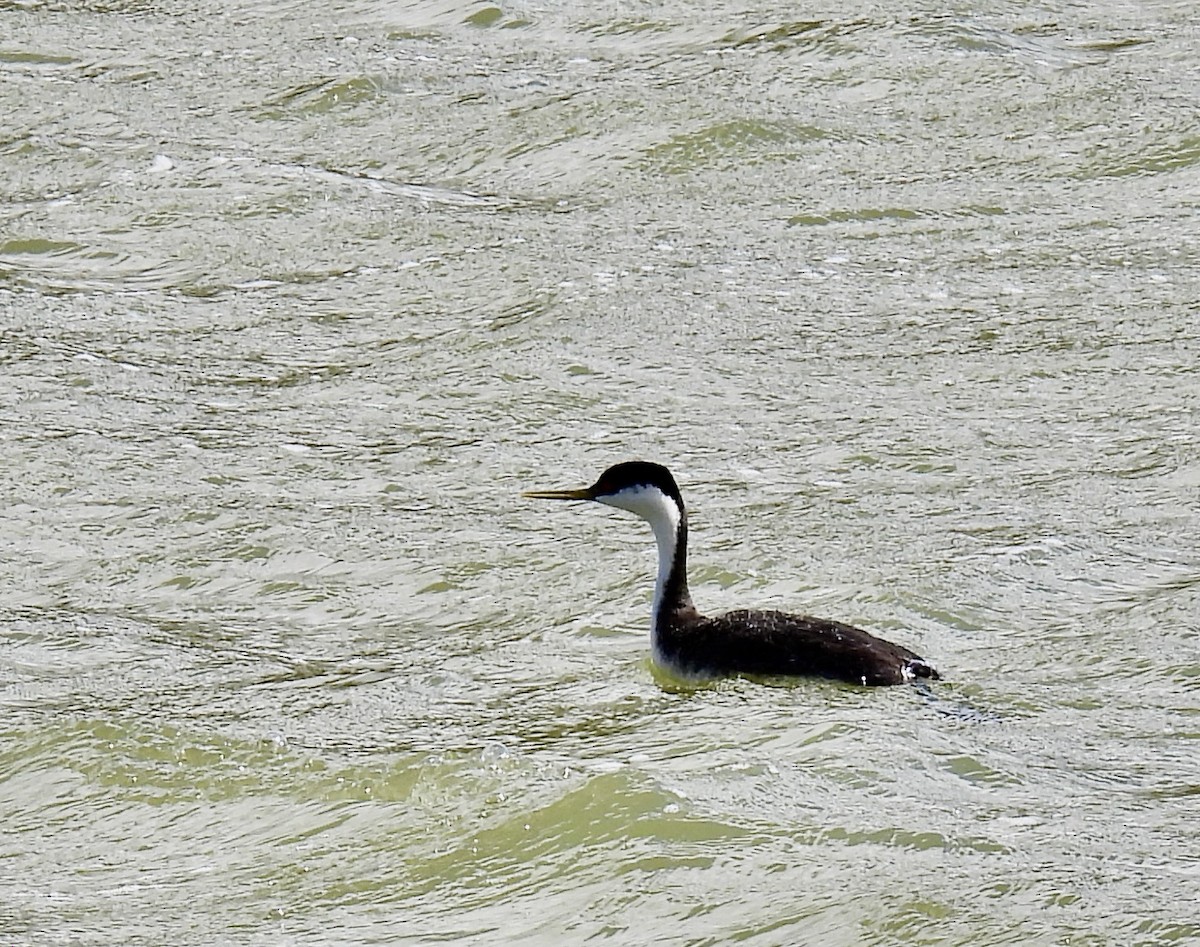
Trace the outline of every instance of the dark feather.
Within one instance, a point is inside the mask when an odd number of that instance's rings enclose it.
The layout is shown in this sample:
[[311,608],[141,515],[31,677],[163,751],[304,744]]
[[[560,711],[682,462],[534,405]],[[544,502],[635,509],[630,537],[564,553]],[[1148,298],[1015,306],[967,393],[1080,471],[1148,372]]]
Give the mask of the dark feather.
[[864,685],[893,685],[918,677],[938,678],[937,671],[914,652],[874,636],[861,629],[835,621],[775,611],[739,610],[711,617],[700,616],[693,608],[681,608],[671,615],[665,626],[660,647],[664,658],[684,674],[702,676],[738,674],[816,676]]

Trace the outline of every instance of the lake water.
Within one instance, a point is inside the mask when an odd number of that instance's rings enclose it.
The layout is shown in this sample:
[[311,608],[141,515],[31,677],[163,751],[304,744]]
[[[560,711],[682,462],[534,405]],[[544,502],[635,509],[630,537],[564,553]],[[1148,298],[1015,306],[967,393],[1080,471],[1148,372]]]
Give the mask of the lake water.
[[[171,944],[1151,945],[1200,943],[1200,19],[1189,2],[841,4],[285,3],[0,0],[0,826],[0,942],[16,945]],[[523,501],[521,490],[586,485],[608,464],[635,457],[670,464],[692,508],[692,589],[702,610],[754,605],[810,612],[866,626],[932,659],[946,679],[927,690],[732,681],[689,690],[655,674],[647,658],[655,548],[646,525],[610,510]]]

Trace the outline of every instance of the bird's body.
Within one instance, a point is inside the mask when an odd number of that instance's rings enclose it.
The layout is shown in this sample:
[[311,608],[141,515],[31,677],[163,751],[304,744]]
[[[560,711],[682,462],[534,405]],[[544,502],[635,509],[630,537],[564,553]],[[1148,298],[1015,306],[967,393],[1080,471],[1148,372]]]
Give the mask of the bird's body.
[[892,685],[923,676],[938,676],[917,654],[846,623],[771,610],[738,610],[710,617],[701,616],[693,610],[670,616],[657,630],[656,662],[687,678],[712,677],[735,673],[765,676],[798,676],[832,678],[862,685]]
[[677,484],[665,466],[631,461],[607,469],[593,486],[580,490],[534,491],[525,496],[548,499],[592,500],[633,512],[649,522],[657,540],[659,560],[651,632],[651,653],[656,664],[679,677],[698,679],[744,674],[760,676],[815,676],[868,685],[898,684],[921,677],[937,679],[937,671],[915,653],[845,623],[776,611],[738,610],[711,617],[702,616],[693,605],[686,577],[687,531],[686,510]]

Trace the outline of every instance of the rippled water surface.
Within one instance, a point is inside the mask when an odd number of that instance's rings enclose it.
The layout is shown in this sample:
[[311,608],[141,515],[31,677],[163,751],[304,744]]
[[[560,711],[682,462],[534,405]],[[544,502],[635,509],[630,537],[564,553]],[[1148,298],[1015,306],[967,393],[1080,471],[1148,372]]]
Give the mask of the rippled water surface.
[[[1200,327],[1200,24],[1193,2],[878,4],[267,4],[0,0],[0,822],[0,942],[23,945],[441,943],[1134,945],[1200,943]],[[670,463],[692,507],[692,588],[702,609],[757,605],[807,611],[865,625],[930,657],[946,677],[929,691],[731,681],[692,690],[657,675],[647,660],[654,545],[644,524],[602,508],[538,505],[522,489],[588,484],[608,464],[636,456]]]

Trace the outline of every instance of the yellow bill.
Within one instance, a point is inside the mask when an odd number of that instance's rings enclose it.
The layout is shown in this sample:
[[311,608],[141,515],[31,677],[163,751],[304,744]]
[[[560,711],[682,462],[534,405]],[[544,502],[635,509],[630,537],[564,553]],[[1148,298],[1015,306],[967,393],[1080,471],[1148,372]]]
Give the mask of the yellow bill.
[[522,494],[524,498],[563,500],[593,500],[594,496],[590,488],[582,488],[584,489],[527,491]]

